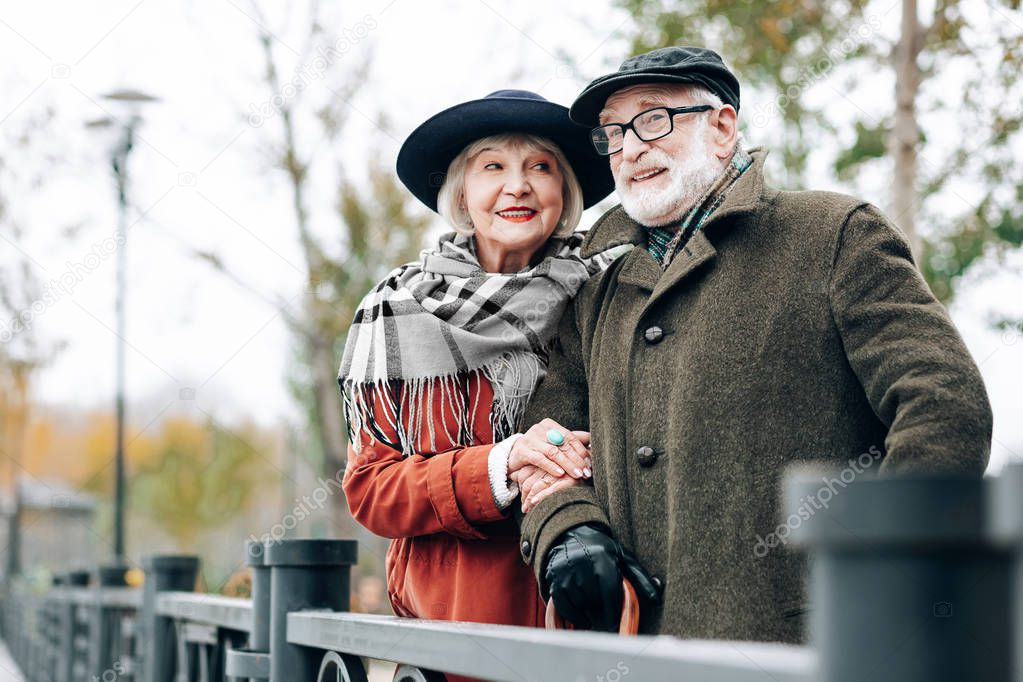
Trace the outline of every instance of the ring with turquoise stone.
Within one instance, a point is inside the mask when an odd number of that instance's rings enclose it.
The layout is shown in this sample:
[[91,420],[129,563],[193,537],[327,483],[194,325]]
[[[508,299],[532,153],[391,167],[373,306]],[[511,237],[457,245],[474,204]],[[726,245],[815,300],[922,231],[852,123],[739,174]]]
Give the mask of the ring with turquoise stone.
[[548,442],[556,446],[562,445],[565,441],[565,437],[559,430],[552,428],[546,433],[546,437]]

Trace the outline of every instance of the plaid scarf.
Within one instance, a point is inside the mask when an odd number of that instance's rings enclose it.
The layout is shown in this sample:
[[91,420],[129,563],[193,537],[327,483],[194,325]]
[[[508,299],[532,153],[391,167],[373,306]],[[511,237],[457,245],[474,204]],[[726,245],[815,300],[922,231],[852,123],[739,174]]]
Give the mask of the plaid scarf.
[[653,227],[647,229],[647,249],[655,259],[666,269],[679,249],[683,248],[723,201],[734,184],[752,163],[752,157],[737,145],[729,163],[707,190],[695,203],[678,226],[666,227]]
[[[476,373],[488,379],[495,393],[489,416],[496,443],[514,433],[529,398],[545,374],[549,352],[564,308],[589,277],[607,266],[614,257],[605,253],[584,261],[580,255],[583,233],[575,233],[564,239],[551,238],[539,264],[508,274],[483,272],[476,257],[473,238],[450,233],[443,236],[436,248],[423,251],[420,261],[403,265],[392,272],[361,301],[349,331],[338,376],[350,440],[358,450],[364,437],[379,440],[409,456],[422,435],[427,435],[435,451],[437,432],[444,432],[448,443],[469,443],[480,396],[469,396],[469,381]],[[455,423],[434,423],[432,406],[438,396]],[[398,442],[386,436],[396,433]]]

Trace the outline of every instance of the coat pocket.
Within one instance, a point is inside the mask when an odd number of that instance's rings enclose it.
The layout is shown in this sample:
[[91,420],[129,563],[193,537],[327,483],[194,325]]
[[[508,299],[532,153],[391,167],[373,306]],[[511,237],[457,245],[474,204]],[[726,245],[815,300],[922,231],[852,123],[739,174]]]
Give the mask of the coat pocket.
[[807,602],[800,600],[786,600],[778,603],[778,615],[779,613],[777,636],[778,641],[800,645],[805,645],[807,641],[809,615],[812,609]]
[[803,618],[809,614],[810,610],[809,605],[802,603],[797,603],[784,606],[781,609],[781,614],[783,619],[788,620]]

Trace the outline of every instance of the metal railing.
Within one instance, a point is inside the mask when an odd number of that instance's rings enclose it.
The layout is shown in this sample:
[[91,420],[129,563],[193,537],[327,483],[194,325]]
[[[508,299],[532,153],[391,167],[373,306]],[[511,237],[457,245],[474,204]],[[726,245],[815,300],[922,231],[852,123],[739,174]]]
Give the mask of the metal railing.
[[1023,679],[1023,627],[1023,466],[1010,466],[1000,478],[984,480],[909,477],[848,481],[828,474],[801,472],[787,477],[784,508],[791,515],[776,528],[774,552],[789,542],[811,554],[810,647],[731,641],[688,641],[665,636],[622,637],[609,634],[407,619],[349,613],[350,571],[356,560],[356,543],[342,540],[288,540],[245,546],[252,575],[251,600],[193,593],[200,561],[191,556],[158,556],[144,560],[145,579],[141,591],[123,586],[124,566],[61,575],[45,595],[10,589],[0,606],[3,637],[29,682],[127,681],[184,682],[243,680],[358,682],[368,680],[366,658],[397,662],[396,681],[442,681],[445,673],[489,680],[555,682],[591,680],[597,682],[681,680],[729,682],[992,681]]

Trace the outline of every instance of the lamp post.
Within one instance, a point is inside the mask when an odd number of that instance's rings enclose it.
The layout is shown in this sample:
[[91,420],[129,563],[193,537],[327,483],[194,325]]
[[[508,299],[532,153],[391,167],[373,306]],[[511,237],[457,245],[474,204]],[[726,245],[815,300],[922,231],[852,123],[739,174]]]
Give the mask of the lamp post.
[[114,557],[117,562],[123,562],[125,558],[124,504],[125,500],[125,462],[124,443],[125,421],[125,348],[126,320],[125,308],[126,290],[126,259],[129,175],[128,160],[134,145],[136,130],[142,121],[139,111],[144,103],[158,101],[158,98],[139,91],[122,89],[103,95],[103,99],[117,103],[127,112],[123,119],[104,118],[88,122],[86,127],[98,129],[119,126],[119,137],[110,150],[110,163],[116,185],[118,212],[117,237],[115,312],[116,316],[116,395],[115,399],[116,419],[114,515]]

